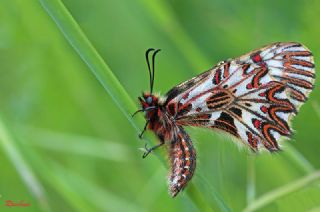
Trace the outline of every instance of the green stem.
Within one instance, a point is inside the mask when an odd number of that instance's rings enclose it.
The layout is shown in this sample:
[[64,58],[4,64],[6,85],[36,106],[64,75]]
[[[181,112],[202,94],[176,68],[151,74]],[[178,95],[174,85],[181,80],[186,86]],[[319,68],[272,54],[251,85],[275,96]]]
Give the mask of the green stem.
[[293,192],[303,188],[308,185],[320,179],[320,171],[317,171],[301,179],[295,181],[273,190],[263,195],[259,198],[252,202],[244,211],[248,212],[257,210],[264,207],[269,204],[276,200]]
[[168,36],[185,57],[190,64],[195,70],[195,73],[197,73],[203,69],[203,67],[212,67],[212,64],[201,51],[190,37],[188,34],[177,20],[172,10],[166,1],[160,0],[139,0],[142,2],[141,6],[147,7],[146,11],[150,12],[150,16],[154,21]]
[[[136,107],[134,103],[120,83],[114,75],[111,70],[98,53],[82,31],[80,27],[60,0],[39,0],[43,7],[55,22],[65,37],[82,59],[88,66],[91,71],[96,77],[101,84],[111,97],[121,111],[136,130],[139,131],[139,129],[133,120],[131,114]],[[198,203],[198,199],[192,197],[192,191],[197,190],[195,185],[191,192],[187,191],[187,193],[196,206],[201,210],[207,207],[202,203],[204,202]],[[196,194],[201,195],[200,190]]]
[[248,155],[247,158],[247,203],[248,205],[252,203],[254,201],[256,193],[255,190],[255,156],[251,155]]
[[12,135],[5,124],[5,123],[0,116],[0,144],[7,155],[15,167],[20,176],[31,193],[37,200],[41,209],[44,211],[50,211],[50,210],[43,186],[38,182],[40,182],[37,178],[33,171],[28,164],[26,159],[24,158],[19,150],[18,145],[15,139],[13,139]]
[[286,149],[285,153],[288,159],[292,161],[292,162],[300,167],[305,173],[309,174],[314,172],[315,170],[315,169],[311,163],[295,148],[290,144],[288,142],[286,145]]
[[[122,144],[94,137],[88,136],[82,136],[74,134],[68,134],[60,132],[48,130],[27,126],[19,126],[19,133],[23,136],[24,140],[24,145],[29,146],[33,146],[48,150],[62,153],[71,154],[78,154],[83,156],[87,156],[111,161],[116,162],[122,162],[130,160],[128,152],[129,152],[128,148]],[[66,143],[74,148],[65,148]]]
[[77,23],[73,18],[67,9],[64,5],[60,0],[39,0],[42,6],[55,22],[67,40],[87,65],[100,83],[111,97],[121,111],[136,130],[140,131],[136,124],[133,121],[131,114],[135,111],[132,109],[137,107],[130,97],[113,73],[109,67],[104,61],[90,42]]
[[[51,186],[51,189],[57,193],[68,205],[72,210],[70,211],[80,211],[78,212],[95,211],[95,206],[90,202],[85,200],[83,193],[78,193],[66,179],[67,176],[56,170],[50,166],[50,161],[46,160],[45,162],[39,154],[34,148],[24,148],[24,154],[28,157],[29,161],[33,164],[42,180],[47,184],[45,185]],[[29,140],[21,136],[20,139]]]

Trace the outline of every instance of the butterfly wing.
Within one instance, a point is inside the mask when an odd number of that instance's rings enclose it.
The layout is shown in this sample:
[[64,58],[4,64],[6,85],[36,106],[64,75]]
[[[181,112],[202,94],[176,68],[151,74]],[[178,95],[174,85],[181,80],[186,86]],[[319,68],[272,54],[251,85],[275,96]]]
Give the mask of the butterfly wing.
[[222,63],[210,70],[190,80],[179,85],[167,93],[166,106],[169,113],[174,116],[177,124],[213,128],[223,130],[238,138],[256,152],[261,145],[270,151],[279,150],[278,140],[282,137],[289,137],[292,133],[289,123],[291,118],[297,113],[300,107],[306,100],[313,87],[314,79],[315,78],[313,56],[307,48],[300,43],[275,43],[253,51],[238,58],[232,59]]

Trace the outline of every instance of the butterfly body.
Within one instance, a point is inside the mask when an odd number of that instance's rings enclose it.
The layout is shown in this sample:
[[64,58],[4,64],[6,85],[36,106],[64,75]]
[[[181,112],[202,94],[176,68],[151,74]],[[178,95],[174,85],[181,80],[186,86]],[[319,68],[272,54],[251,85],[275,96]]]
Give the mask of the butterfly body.
[[280,150],[279,139],[284,138],[289,138],[292,134],[290,123],[291,118],[296,115],[300,107],[306,100],[313,87],[315,77],[313,57],[310,51],[304,46],[298,43],[290,42],[286,43],[274,43],[256,50],[237,58],[221,62],[211,69],[171,89],[165,96],[161,97],[152,94],[154,71],[152,75],[150,70],[151,92],[145,93],[139,99],[147,121],[147,127],[159,137],[160,143],[154,149],[164,144],[168,144],[171,169],[169,180],[169,189],[172,196],[176,196],[187,184],[192,177],[196,166],[196,153],[190,138],[183,128],[185,126],[194,126],[221,130],[228,133],[256,153],[261,149],[266,149],[271,152]]
[[159,139],[160,143],[157,147],[162,145],[167,142],[169,146],[170,161],[171,165],[171,170],[169,178],[169,189],[170,193],[173,197],[177,195],[181,189],[183,189],[192,177],[196,166],[196,155],[195,150],[189,137],[182,127],[182,125],[177,122],[174,115],[171,110],[166,103],[156,96],[148,93],[144,93],[139,99],[142,107],[145,112],[145,117],[147,121],[147,125],[148,129],[153,131]]

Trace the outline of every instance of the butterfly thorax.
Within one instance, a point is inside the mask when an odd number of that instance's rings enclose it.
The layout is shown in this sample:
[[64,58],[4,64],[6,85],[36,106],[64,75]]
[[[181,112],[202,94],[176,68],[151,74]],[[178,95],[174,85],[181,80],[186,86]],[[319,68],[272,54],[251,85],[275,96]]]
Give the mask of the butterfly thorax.
[[157,136],[163,141],[167,140],[171,140],[174,135],[176,126],[176,125],[172,116],[168,113],[164,104],[159,97],[153,94],[147,93],[143,93],[142,97],[139,97],[140,102],[142,109],[145,113],[145,117],[148,122],[149,120],[148,128],[153,131],[154,131]]

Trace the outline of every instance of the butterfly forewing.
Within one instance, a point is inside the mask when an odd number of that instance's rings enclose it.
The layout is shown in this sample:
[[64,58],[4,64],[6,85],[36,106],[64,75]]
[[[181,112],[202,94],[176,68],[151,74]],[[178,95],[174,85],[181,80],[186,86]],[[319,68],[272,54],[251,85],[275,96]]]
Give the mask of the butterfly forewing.
[[168,111],[175,119],[177,124],[182,126],[184,125],[204,127],[223,130],[240,139],[253,150],[257,151],[260,147],[264,147],[270,151],[274,151],[279,150],[278,140],[282,137],[287,137],[291,135],[290,120],[297,112],[302,104],[307,98],[313,86],[315,76],[314,69],[313,57],[310,51],[305,47],[298,43],[275,43],[253,51],[243,56],[223,62],[209,71],[205,72],[198,76],[175,87],[167,93],[166,106]]

